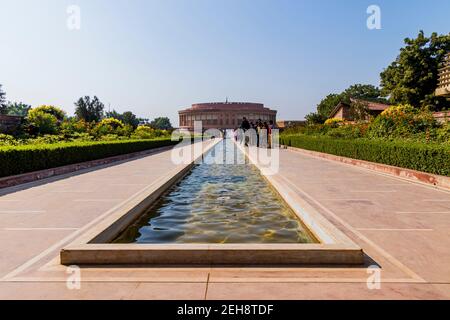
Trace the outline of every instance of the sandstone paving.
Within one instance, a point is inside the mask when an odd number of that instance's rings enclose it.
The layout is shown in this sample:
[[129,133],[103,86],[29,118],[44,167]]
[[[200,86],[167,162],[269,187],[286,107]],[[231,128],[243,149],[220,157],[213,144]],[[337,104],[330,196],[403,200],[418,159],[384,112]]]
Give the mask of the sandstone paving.
[[[59,264],[59,250],[107,212],[176,167],[170,160],[170,150],[132,160],[6,189],[0,190],[0,299],[269,299],[450,299],[450,192],[360,168],[281,149],[279,175],[290,187],[363,249],[366,255],[365,264],[359,267],[341,266],[209,266],[155,266],[149,267],[125,266],[99,266],[81,267],[82,282],[80,290],[68,290],[67,285],[67,268]],[[381,289],[368,290],[367,283],[369,265],[381,267]]]

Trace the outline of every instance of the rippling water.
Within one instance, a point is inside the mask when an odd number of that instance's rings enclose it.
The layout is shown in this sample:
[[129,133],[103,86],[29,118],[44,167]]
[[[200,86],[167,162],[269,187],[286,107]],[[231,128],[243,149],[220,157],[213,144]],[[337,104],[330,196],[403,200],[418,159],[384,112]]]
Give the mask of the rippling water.
[[245,158],[241,151],[237,150],[231,140],[225,140],[214,147],[213,151],[205,157],[208,162],[214,156],[224,157],[230,155],[233,150],[237,153],[235,160],[237,164],[201,164],[194,167],[191,171],[181,182],[176,185],[137,221],[121,234],[114,242],[119,243],[271,243],[309,243],[315,241],[305,230],[295,214],[279,197],[260,174],[258,169],[252,164],[245,163]]

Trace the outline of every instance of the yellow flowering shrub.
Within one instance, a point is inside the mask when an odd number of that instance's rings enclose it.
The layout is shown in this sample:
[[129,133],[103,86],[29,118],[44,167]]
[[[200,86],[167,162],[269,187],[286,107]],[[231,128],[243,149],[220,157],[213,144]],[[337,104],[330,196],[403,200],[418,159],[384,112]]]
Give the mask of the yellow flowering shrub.
[[330,118],[332,119],[328,119],[325,121],[325,125],[329,126],[336,127],[341,124],[344,123],[344,120],[339,118]]

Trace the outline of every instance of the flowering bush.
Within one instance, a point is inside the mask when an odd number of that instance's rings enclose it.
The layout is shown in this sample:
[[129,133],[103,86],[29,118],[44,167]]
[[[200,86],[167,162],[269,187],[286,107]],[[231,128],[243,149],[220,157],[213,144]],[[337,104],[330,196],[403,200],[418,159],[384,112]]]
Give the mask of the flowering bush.
[[117,119],[113,118],[105,118],[98,123],[98,126],[109,126],[115,130],[118,128],[120,128],[124,127],[124,123],[121,121]]
[[384,137],[391,137],[389,138],[398,137],[408,138],[416,134],[422,133],[437,127],[438,126],[431,112],[427,110],[420,110],[416,109],[410,105],[400,105],[391,107],[382,112],[369,126],[368,136],[373,138]]
[[148,126],[138,126],[134,132],[133,136],[134,136],[139,139],[150,139],[154,137],[155,137],[154,129]]
[[169,135],[169,131],[165,130],[155,129],[151,127],[147,126],[138,126],[134,132],[132,136],[133,138],[138,139],[151,139],[161,137],[168,137]]
[[122,121],[119,120],[114,118],[107,118],[102,120],[95,126],[95,127],[92,131],[93,134],[98,137],[99,136],[103,136],[111,134],[117,134],[117,131],[125,126]]
[[330,118],[332,119],[327,119],[324,124],[328,126],[334,127],[335,128],[344,123],[344,121],[343,119],[335,118]]
[[54,115],[45,112],[41,110],[33,109],[28,113],[27,121],[33,129],[33,131],[38,134],[56,134],[58,130],[58,119]]
[[88,123],[83,120],[78,120],[74,118],[73,118],[63,122],[60,127],[60,130],[62,134],[67,135],[72,135],[75,133],[85,133],[91,130],[92,124]]
[[40,106],[29,110],[28,115],[29,117],[34,115],[32,114],[35,113],[42,112],[53,116],[60,122],[64,120],[66,116],[66,113],[61,109],[57,107],[49,105],[42,105]]
[[377,139],[381,138],[390,140],[399,139],[418,142],[429,143],[436,142],[450,145],[450,123],[439,124],[434,118],[432,113],[427,109],[417,109],[409,105],[399,105],[388,108],[377,117],[369,121],[353,123],[354,122],[346,122],[339,119],[328,119],[324,125],[311,125],[288,128],[282,132],[282,136],[294,135],[325,136],[336,138],[349,139],[362,138]]

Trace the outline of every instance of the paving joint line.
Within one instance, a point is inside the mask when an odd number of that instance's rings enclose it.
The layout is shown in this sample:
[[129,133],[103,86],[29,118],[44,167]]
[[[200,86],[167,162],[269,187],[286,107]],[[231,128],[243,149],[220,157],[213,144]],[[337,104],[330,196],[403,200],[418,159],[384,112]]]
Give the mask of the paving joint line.
[[348,223],[338,216],[332,211],[326,207],[316,200],[306,192],[286,178],[280,175],[277,175],[282,179],[301,193],[311,201],[318,206],[323,210],[329,214],[340,223],[359,238],[364,241],[384,256],[388,260],[414,279],[421,281],[426,282],[426,281],[409,268],[407,267],[395,258],[362,234]]

